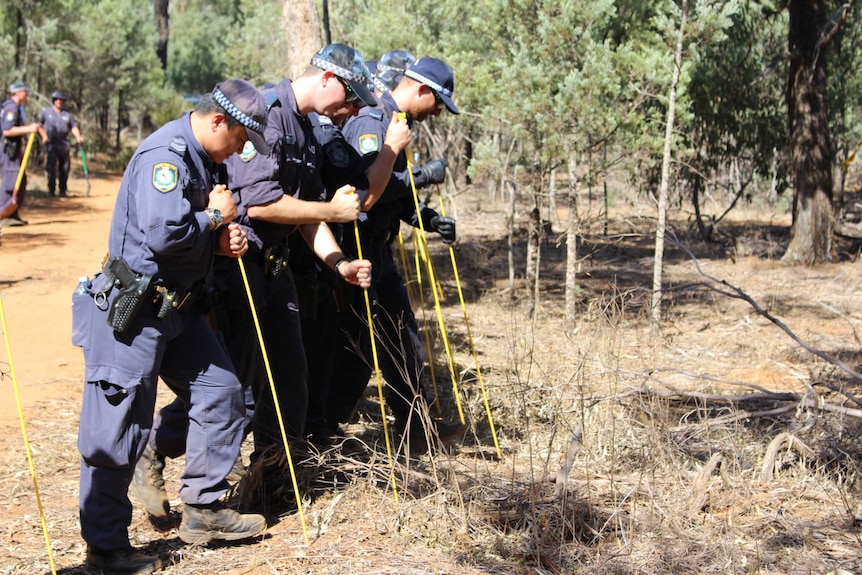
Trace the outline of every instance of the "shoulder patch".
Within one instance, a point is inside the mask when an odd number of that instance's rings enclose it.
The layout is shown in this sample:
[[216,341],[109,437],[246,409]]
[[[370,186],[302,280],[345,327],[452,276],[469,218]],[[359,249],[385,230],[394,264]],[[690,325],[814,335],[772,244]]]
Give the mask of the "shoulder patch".
[[350,161],[348,153],[346,149],[343,140],[333,140],[330,144],[324,147],[324,149],[333,166],[340,168],[344,168],[348,166]]
[[360,135],[359,142],[359,152],[364,155],[379,151],[378,135],[373,133]]
[[245,143],[242,151],[240,155],[240,158],[242,162],[246,163],[255,157],[258,153],[253,143],[250,140]]
[[9,122],[13,122],[15,118],[15,116],[14,112],[11,112],[11,111],[7,113],[6,117],[6,121]]
[[159,191],[163,193],[169,192],[177,187],[178,179],[178,168],[173,164],[167,162],[159,163],[154,166],[152,182],[154,187]]

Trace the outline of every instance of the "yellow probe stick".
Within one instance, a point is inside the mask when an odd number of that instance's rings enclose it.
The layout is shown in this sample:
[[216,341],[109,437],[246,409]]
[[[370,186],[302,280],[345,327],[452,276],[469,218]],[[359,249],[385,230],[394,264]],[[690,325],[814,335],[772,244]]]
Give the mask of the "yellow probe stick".
[[284,424],[273,377],[270,366],[266,349],[253,298],[242,257],[237,260],[247,295],[253,320],[257,334],[272,395],[289,469],[305,542],[306,546],[310,545],[305,521],[302,503]]
[[[474,342],[472,335],[461,284],[453,246],[449,245],[449,249],[450,257],[466,328],[468,339],[475,365],[478,379],[483,398],[484,404],[496,450],[498,457],[502,458],[502,452],[499,443],[490,407],[488,396],[484,383],[480,366],[476,352]],[[439,201],[440,214],[445,217],[445,209],[443,203],[443,199],[438,184],[437,189]]]
[[39,514],[48,554],[49,562],[52,574],[56,575],[56,567],[55,567],[51,545],[37,481],[36,473],[25,423],[14,364],[12,360],[11,348],[8,335],[8,331],[2,296],[0,296],[0,321],[2,321],[2,326],[15,397],[23,438],[25,449],[31,475]]
[[[390,466],[390,478],[394,496],[395,502],[398,503],[398,497],[397,484],[394,469],[394,464],[385,408],[383,387],[376,345],[371,307],[369,296],[367,288],[363,288],[363,293],[365,302],[374,369],[375,373],[382,418],[385,443]],[[354,232],[358,258],[363,259],[359,230],[358,221],[354,221]]]

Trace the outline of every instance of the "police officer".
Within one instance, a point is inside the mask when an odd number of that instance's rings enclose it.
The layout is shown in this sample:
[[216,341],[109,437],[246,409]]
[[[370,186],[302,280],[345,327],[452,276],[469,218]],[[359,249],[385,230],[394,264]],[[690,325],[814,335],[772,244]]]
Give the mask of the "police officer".
[[244,80],[229,80],[221,83],[190,112],[160,128],[141,144],[129,162],[120,187],[109,234],[109,252],[103,271],[95,276],[89,293],[73,295],[73,344],[83,347],[86,369],[78,442],[81,455],[80,508],[81,533],[88,546],[87,567],[113,573],[150,573],[163,566],[160,558],[139,553],[130,546],[128,529],[133,512],[127,493],[135,464],[144,449],[152,424],[159,377],[189,405],[186,466],[180,496],[185,503],[178,535],[186,543],[203,543],[213,539],[233,540],[254,536],[264,531],[267,522],[261,515],[241,514],[223,507],[219,500],[229,487],[226,478],[241,449],[244,405],[241,386],[226,352],[195,304],[212,269],[214,255],[241,257],[248,249],[247,236],[239,225],[231,222],[237,213],[233,195],[225,192],[223,162],[251,140],[260,150],[268,149],[263,134],[266,123],[266,104],[260,92]]
[[[358,217],[360,200],[351,185],[336,190],[329,202],[320,176],[321,150],[313,136],[309,113],[331,114],[358,98],[367,104],[377,104],[367,85],[368,80],[361,54],[344,44],[330,44],[317,53],[304,73],[293,81],[285,79],[263,92],[269,105],[266,139],[272,148],[268,155],[254,146],[246,146],[241,155],[227,161],[229,184],[237,199],[238,221],[248,228],[250,247],[243,261],[261,329],[276,390],[278,406],[291,446],[302,446],[308,397],[306,360],[301,333],[297,288],[288,265],[288,236],[297,231],[324,265],[350,284],[368,288],[370,281],[370,261],[345,257],[325,222],[350,222]],[[235,261],[219,263],[215,280],[225,306],[220,315],[228,324],[219,326],[231,357],[243,383],[252,387],[254,399],[253,428],[254,438],[253,462],[275,460],[274,465],[264,465],[265,479],[280,487],[286,485],[277,456],[284,451],[276,408],[246,293],[245,283]],[[136,489],[150,493],[155,504],[150,512],[158,516],[165,493],[161,484],[161,460],[167,451],[160,446],[160,436],[177,436],[164,428],[169,421],[163,420],[146,456],[157,463],[147,467],[151,472],[136,474]],[[173,405],[170,425],[180,425]],[[266,495],[274,493],[264,484]]]
[[[388,404],[396,419],[396,426],[410,443],[410,451],[418,452],[427,448],[426,438],[438,439],[444,443],[460,438],[467,428],[428,417],[421,380],[422,367],[415,339],[418,328],[410,306],[403,279],[397,270],[390,245],[402,220],[418,228],[420,216],[426,230],[439,233],[446,243],[455,241],[455,220],[441,216],[425,205],[416,213],[406,155],[403,150],[398,156],[390,176],[383,183],[385,190],[360,224],[362,247],[373,263],[373,288],[376,304],[377,327],[382,333],[377,342],[381,370],[388,384]],[[454,87],[454,75],[450,67],[437,58],[421,58],[410,67],[394,90],[381,96],[381,108],[366,108],[345,124],[343,131],[346,139],[362,154],[374,154],[385,146],[386,128],[392,117],[403,111],[410,125],[440,114],[444,107],[454,114],[460,113],[451,98]],[[352,310],[344,315],[343,341],[337,346],[340,354],[332,375],[332,386],[327,401],[327,420],[330,426],[348,421],[372,371],[364,358],[370,357],[368,331],[357,318],[362,318],[364,302],[354,293]],[[435,160],[413,169],[416,188],[443,182],[445,175],[445,161]],[[360,341],[361,355],[352,350],[351,340]],[[348,247],[349,237],[345,237],[345,252],[354,253],[356,246]],[[373,190],[381,182],[371,181],[369,185]]]
[[5,226],[26,225],[19,213],[19,208],[24,204],[26,193],[26,174],[22,177],[20,185],[16,193],[15,188],[26,146],[28,134],[40,132],[45,140],[44,132],[38,122],[28,123],[24,107],[31,90],[27,85],[19,80],[10,85],[8,99],[3,102],[0,108],[0,128],[3,138],[2,154],[0,153],[0,198],[0,219]]
[[69,112],[64,109],[66,98],[62,92],[56,91],[51,94],[52,105],[42,108],[40,121],[47,135],[47,150],[46,167],[49,195],[54,196],[59,182],[59,197],[67,197],[67,184],[70,167],[70,146],[69,137],[70,133],[75,137],[79,145],[83,145],[84,140],[77,123]]
[[[336,342],[339,326],[335,291],[343,287],[328,269],[315,263],[307,247],[299,242],[291,242],[290,265],[299,286],[300,312],[302,319],[302,334],[308,365],[308,384],[309,398],[305,431],[306,438],[318,447],[328,447],[333,437],[333,431],[325,420],[325,405],[330,386],[331,373],[335,357]],[[360,99],[338,110],[329,117],[314,113],[308,114],[315,138],[323,152],[322,179],[328,194],[346,184],[354,185],[364,211],[376,201],[375,196],[369,193],[369,174],[390,174],[397,156],[412,141],[412,134],[406,120],[393,117],[387,130],[385,149],[379,153],[362,156],[345,140],[340,128],[347,119],[354,116],[363,106]],[[345,234],[354,234],[352,225],[329,224],[338,239]],[[377,198],[384,187],[378,186]]]

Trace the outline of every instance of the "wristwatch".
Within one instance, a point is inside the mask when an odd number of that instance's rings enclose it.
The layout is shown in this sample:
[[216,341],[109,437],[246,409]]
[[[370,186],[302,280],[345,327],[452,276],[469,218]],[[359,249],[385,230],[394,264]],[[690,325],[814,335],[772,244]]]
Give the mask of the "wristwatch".
[[224,222],[224,217],[222,213],[219,209],[215,208],[206,208],[205,211],[209,217],[212,223],[212,229],[216,229]]

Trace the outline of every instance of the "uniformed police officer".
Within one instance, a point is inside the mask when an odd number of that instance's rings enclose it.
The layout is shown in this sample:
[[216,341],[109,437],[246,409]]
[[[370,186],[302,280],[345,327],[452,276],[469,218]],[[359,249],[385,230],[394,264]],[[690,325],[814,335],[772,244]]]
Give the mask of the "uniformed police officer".
[[62,92],[56,91],[51,94],[52,105],[42,108],[40,121],[47,135],[47,148],[46,167],[49,195],[54,196],[59,183],[59,197],[67,197],[67,184],[70,167],[70,148],[69,133],[74,136],[79,145],[83,145],[84,140],[77,123],[73,118],[70,112],[64,109],[66,98]]
[[29,96],[30,88],[22,82],[16,81],[9,86],[9,98],[4,101],[0,110],[0,128],[3,138],[2,154],[0,153],[0,198],[0,218],[4,225],[13,226],[26,224],[19,214],[19,208],[25,203],[27,176],[23,176],[16,194],[15,188],[27,142],[26,135],[33,133],[42,133],[45,140],[44,132],[38,122],[27,123],[24,105]]
[[[376,105],[376,100],[366,85],[369,80],[360,53],[344,44],[331,44],[319,51],[303,74],[295,80],[284,79],[274,87],[263,92],[269,105],[266,139],[272,149],[268,155],[249,145],[241,155],[227,161],[230,186],[237,200],[238,221],[248,228],[250,248],[243,262],[262,331],[283,423],[292,447],[302,445],[307,403],[307,366],[301,332],[297,288],[288,265],[288,236],[297,230],[323,264],[351,284],[368,288],[371,276],[370,261],[346,258],[325,222],[351,222],[358,217],[360,200],[351,185],[337,189],[329,202],[320,176],[321,149],[314,139],[308,116],[312,111],[327,116],[360,97],[366,104]],[[268,460],[270,455],[284,453],[277,413],[241,274],[235,262],[222,262],[216,269],[216,282],[224,304],[222,316],[228,324],[219,326],[242,383],[252,386],[254,398],[253,430],[254,444],[253,461]],[[136,489],[151,492],[152,515],[163,514],[160,461],[166,452],[159,444],[161,435],[176,436],[163,429],[169,421],[163,420],[146,456],[157,464],[149,466],[149,472],[136,474]],[[277,464],[266,469],[279,487],[286,484]],[[170,425],[180,426],[174,405]]]
[[[306,247],[298,242],[291,242],[290,264],[299,287],[302,334],[308,365],[308,384],[309,398],[305,431],[306,438],[319,447],[330,446],[333,433],[325,418],[325,403],[329,391],[339,326],[337,308],[334,291],[340,287],[335,278],[328,269],[315,264]],[[379,153],[362,156],[344,138],[340,128],[347,119],[354,116],[363,105],[347,105],[328,117],[313,113],[309,114],[315,139],[323,150],[321,175],[328,194],[346,184],[352,184],[364,210],[370,208],[383,191],[384,186],[378,186],[374,194],[370,193],[369,177],[379,180],[386,174],[390,174],[397,155],[412,141],[412,134],[406,120],[393,116],[387,131],[385,149]],[[354,233],[352,226],[330,224],[338,237]]]
[[[433,419],[429,428],[421,379],[422,367],[414,336],[418,330],[402,278],[397,270],[390,245],[402,220],[418,228],[420,216],[426,230],[439,233],[446,243],[455,241],[455,219],[443,217],[424,205],[416,212],[406,155],[403,150],[398,156],[391,174],[384,182],[385,191],[360,223],[362,247],[373,263],[373,289],[377,306],[377,328],[383,333],[378,338],[380,367],[388,385],[387,402],[395,415],[397,428],[404,432],[409,430],[410,450],[420,451],[427,447],[425,440],[435,435],[444,443],[461,437],[467,428]],[[362,154],[376,153],[385,145],[386,129],[392,117],[403,111],[410,125],[438,115],[445,108],[455,115],[460,112],[451,99],[454,87],[454,75],[450,67],[436,58],[422,58],[412,65],[394,90],[381,96],[381,107],[364,109],[346,123],[343,130],[345,138]],[[363,317],[361,299],[354,293],[352,311],[342,316],[344,339],[337,347],[340,354],[332,375],[332,387],[327,402],[327,420],[330,425],[348,421],[371,373],[366,357],[370,357],[367,327],[355,318]],[[445,161],[435,160],[414,169],[414,184],[419,188],[444,181]],[[351,340],[361,342],[361,355],[352,351]],[[349,237],[344,237],[345,250],[353,254],[356,246],[348,247]]]
[[263,134],[266,123],[266,103],[261,93],[244,80],[228,80],[220,84],[189,113],[163,126],[141,144],[129,162],[120,187],[109,234],[109,254],[102,270],[93,280],[89,293],[73,295],[73,344],[83,347],[86,370],[78,443],[81,458],[80,505],[81,532],[88,546],[87,566],[111,573],[150,573],[162,567],[161,558],[138,553],[130,546],[128,530],[133,511],[127,493],[135,464],[144,449],[151,428],[159,376],[189,407],[186,466],[180,495],[185,504],[178,536],[187,543],[201,543],[214,539],[234,540],[254,536],[266,529],[265,517],[224,509],[219,499],[228,490],[227,476],[241,448],[244,409],[242,388],[227,354],[195,304],[212,269],[214,255],[241,257],[248,248],[247,235],[233,220],[237,211],[233,195],[225,192],[223,162],[251,140],[260,150],[268,149]]

